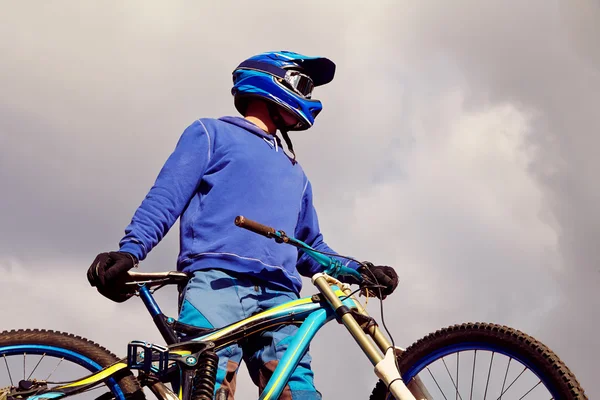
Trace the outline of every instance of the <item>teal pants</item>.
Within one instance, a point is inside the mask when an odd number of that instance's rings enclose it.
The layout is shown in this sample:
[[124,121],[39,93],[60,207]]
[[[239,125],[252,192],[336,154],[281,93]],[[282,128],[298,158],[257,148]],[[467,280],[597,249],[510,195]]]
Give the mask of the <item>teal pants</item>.
[[[184,323],[204,328],[219,328],[244,319],[273,307],[298,298],[295,293],[274,287],[266,282],[250,279],[244,275],[218,270],[197,271],[181,293],[179,321]],[[219,369],[217,375],[217,389],[222,385],[228,389],[230,394],[228,399],[232,399],[235,392],[237,371],[242,359],[246,364],[251,378],[259,389],[259,394],[263,391],[284,352],[298,328],[293,325],[283,325],[251,336],[236,344],[231,345],[218,351],[219,361]],[[310,366],[311,358],[307,352],[300,361],[279,398],[285,400],[320,400],[322,395],[314,388],[313,373]]]

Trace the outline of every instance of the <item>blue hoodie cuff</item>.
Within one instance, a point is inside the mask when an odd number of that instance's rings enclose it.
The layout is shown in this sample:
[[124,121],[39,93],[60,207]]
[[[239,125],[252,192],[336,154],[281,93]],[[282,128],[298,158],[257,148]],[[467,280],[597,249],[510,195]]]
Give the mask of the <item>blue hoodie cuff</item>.
[[126,252],[131,254],[134,255],[137,259],[141,261],[144,257],[143,248],[142,250],[141,246],[135,243],[131,242],[126,242],[120,247],[119,251],[122,252]]
[[360,264],[356,262],[351,260],[347,260],[347,261],[344,266],[356,270],[360,267]]

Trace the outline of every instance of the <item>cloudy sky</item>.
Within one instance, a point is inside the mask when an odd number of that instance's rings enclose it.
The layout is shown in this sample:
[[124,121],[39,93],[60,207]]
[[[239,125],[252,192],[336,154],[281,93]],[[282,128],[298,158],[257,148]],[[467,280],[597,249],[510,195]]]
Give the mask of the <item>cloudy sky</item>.
[[[597,372],[600,295],[600,214],[599,151],[600,112],[600,0],[390,1],[211,1],[45,2],[0,0],[0,277],[0,329],[35,327],[62,330],[84,335],[123,355],[129,339],[161,340],[139,300],[117,305],[97,294],[88,284],[84,272],[98,252],[115,249],[124,229],[184,128],[197,118],[236,114],[230,94],[232,69],[243,59],[261,51],[287,49],[310,55],[326,55],[337,63],[336,80],[314,93],[326,106],[313,129],[292,135],[299,159],[312,181],[322,229],[329,244],[338,251],[396,267],[401,277],[400,289],[385,303],[387,320],[397,343],[405,347],[430,331],[454,323],[479,320],[506,324],[530,333],[556,351],[577,376],[591,399],[600,396]],[[336,323],[326,327],[312,346],[317,385],[325,397],[367,398],[376,379],[366,358]],[[178,247],[175,228],[141,266],[151,271],[173,269]],[[157,296],[168,314],[176,314],[175,290],[163,289]],[[251,400],[255,393],[243,371],[238,399]],[[303,294],[315,292],[306,285]]]

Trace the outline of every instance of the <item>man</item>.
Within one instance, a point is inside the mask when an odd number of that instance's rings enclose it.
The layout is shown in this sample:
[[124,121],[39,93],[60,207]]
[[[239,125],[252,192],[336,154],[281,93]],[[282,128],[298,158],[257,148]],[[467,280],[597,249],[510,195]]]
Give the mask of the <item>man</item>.
[[[131,296],[111,290],[122,274],[136,265],[163,237],[180,217],[180,250],[177,269],[194,274],[181,296],[179,321],[201,327],[219,328],[298,297],[302,284],[300,275],[310,276],[322,270],[321,266],[291,246],[284,246],[233,225],[235,216],[240,215],[283,230],[321,251],[333,252],[323,240],[319,227],[310,183],[295,157],[288,131],[309,129],[322,108],[321,102],[311,98],[313,87],[328,83],[334,78],[335,64],[326,58],[303,56],[291,51],[261,53],[241,63],[233,72],[233,95],[236,108],[244,117],[225,117],[218,119],[198,119],[186,129],[148,194],[136,212],[121,241],[119,251],[99,254],[87,273],[90,283],[106,296],[116,301],[123,301]],[[242,347],[234,345],[219,351],[219,369],[216,385],[227,387],[231,399],[235,390],[235,375],[242,358],[246,362],[254,383],[263,390],[297,327],[290,325],[274,328],[246,341]],[[281,399],[321,399],[314,385],[308,352],[293,373]],[[391,293],[397,285],[397,275],[391,267],[369,265],[369,272],[384,286],[383,296]],[[292,157],[282,150],[277,130],[281,132]]]

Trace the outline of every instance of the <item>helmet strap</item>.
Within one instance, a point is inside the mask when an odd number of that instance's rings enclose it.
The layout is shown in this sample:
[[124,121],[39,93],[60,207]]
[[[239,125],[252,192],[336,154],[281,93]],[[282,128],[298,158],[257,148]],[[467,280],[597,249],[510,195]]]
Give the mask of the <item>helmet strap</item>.
[[289,151],[290,151],[293,157],[292,158],[292,162],[294,165],[297,161],[296,160],[296,156],[291,139],[290,138],[287,130],[280,130],[283,138]]
[[267,105],[270,117],[273,122],[278,130],[280,131],[288,149],[292,155],[292,164],[296,164],[296,155],[294,151],[292,142],[288,134],[288,127],[284,123],[283,119],[281,116],[279,108],[274,104],[270,102],[267,102]]

